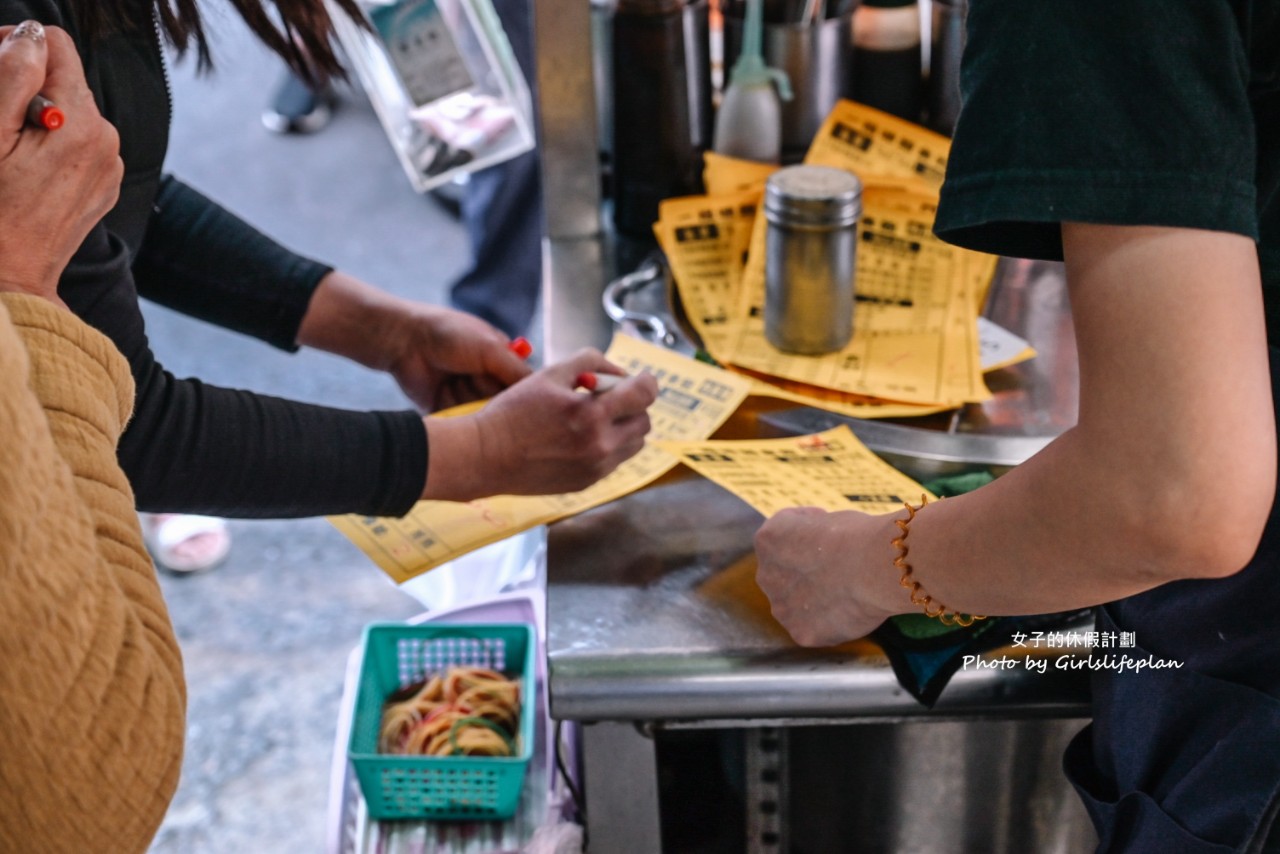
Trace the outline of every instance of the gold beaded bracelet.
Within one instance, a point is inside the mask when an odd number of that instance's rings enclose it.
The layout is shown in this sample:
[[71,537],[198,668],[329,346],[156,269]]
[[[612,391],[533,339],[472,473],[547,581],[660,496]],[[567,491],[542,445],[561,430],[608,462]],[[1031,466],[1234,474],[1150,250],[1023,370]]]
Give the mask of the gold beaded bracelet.
[[924,614],[928,617],[938,619],[943,625],[952,626],[968,627],[977,621],[986,619],[986,616],[965,614],[952,611],[924,592],[921,584],[912,578],[913,568],[905,559],[908,553],[906,542],[909,532],[909,526],[918,511],[928,503],[928,496],[922,494],[921,505],[914,507],[906,501],[903,502],[908,514],[905,520],[894,520],[901,533],[890,542],[899,551],[892,563],[902,571],[900,585],[909,590],[911,602],[923,608]]

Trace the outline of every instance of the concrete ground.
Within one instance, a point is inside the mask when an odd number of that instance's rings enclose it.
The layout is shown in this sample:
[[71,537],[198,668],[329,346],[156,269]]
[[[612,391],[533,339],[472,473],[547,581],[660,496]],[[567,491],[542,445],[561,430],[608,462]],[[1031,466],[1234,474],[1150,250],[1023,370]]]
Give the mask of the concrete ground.
[[[323,851],[332,739],[347,657],[369,621],[404,619],[423,607],[400,590],[324,519],[277,522],[232,522],[233,548],[227,564],[203,575],[161,579],[185,656],[190,697],[188,744],[181,784],[153,852],[263,852],[281,854]],[[413,192],[368,103],[359,93],[347,90],[329,128],[311,137],[279,137],[266,132],[258,118],[280,79],[282,66],[250,37],[228,6],[207,4],[215,34],[215,74],[198,78],[189,59],[172,67],[175,106],[169,169],[286,244],[403,295],[439,302],[469,251],[462,230],[435,201]],[[146,319],[154,351],[174,373],[309,401],[354,408],[400,408],[405,403],[392,381],[320,353],[289,354],[150,306]]]

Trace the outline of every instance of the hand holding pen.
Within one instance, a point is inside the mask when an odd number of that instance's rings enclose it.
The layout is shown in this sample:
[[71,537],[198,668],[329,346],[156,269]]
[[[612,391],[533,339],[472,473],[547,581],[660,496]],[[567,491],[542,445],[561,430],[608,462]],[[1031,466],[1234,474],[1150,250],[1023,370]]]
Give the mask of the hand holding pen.
[[595,394],[602,394],[616,388],[626,377],[608,373],[582,372],[575,379],[575,386]]
[[[650,426],[647,410],[657,397],[657,382],[647,373],[626,377],[597,351],[585,349],[566,361],[544,368],[494,397],[486,407],[473,415],[427,420],[430,454],[425,497],[467,500],[494,494],[552,494],[577,491],[591,485],[641,449]],[[583,394],[581,379],[588,374],[616,383],[608,393]]]
[[0,285],[5,290],[34,294],[58,303],[57,281],[68,260],[87,235],[116,201],[123,172],[115,129],[101,117],[86,82],[74,43],[63,30],[26,20],[15,27],[0,27],[0,260]]

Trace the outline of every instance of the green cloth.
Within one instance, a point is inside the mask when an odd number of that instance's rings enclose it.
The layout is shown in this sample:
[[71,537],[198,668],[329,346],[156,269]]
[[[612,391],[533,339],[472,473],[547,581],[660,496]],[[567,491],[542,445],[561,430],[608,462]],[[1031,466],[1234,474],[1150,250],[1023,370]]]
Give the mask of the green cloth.
[[970,248],[1015,257],[1061,259],[1061,221],[1188,227],[1233,232],[1259,239],[1271,343],[1280,342],[1280,57],[1280,3],[1275,0],[1125,0],[1076,0],[1046,3],[1021,0],[979,0],[970,5],[961,78],[963,102],[935,227],[941,238]]
[[941,498],[956,496],[972,491],[991,482],[996,478],[987,470],[977,471],[939,477],[922,484],[929,492]]

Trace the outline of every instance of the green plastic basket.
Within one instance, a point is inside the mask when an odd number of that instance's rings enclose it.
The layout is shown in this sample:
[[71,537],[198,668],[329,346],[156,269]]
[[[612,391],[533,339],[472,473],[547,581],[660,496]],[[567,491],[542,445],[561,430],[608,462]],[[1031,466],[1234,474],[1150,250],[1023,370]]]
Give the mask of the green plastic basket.
[[[373,819],[482,820],[510,818],[516,811],[534,741],[535,686],[534,675],[535,634],[528,624],[451,624],[427,622],[416,626],[399,623],[372,624],[366,628],[354,715],[348,752],[370,815]],[[379,754],[376,749],[385,698],[397,690],[446,670],[449,666],[478,666],[495,670],[520,682],[519,754],[511,757],[417,757]]]

